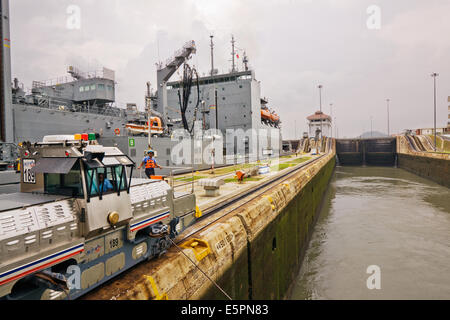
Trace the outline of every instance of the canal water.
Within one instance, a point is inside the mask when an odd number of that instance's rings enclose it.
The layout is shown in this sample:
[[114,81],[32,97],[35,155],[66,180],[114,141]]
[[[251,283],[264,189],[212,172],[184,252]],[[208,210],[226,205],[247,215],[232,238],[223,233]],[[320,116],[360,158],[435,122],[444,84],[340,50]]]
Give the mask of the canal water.
[[388,167],[337,167],[324,200],[323,206],[306,253],[302,267],[290,293],[289,299],[450,299],[450,189],[439,185],[401,169]]

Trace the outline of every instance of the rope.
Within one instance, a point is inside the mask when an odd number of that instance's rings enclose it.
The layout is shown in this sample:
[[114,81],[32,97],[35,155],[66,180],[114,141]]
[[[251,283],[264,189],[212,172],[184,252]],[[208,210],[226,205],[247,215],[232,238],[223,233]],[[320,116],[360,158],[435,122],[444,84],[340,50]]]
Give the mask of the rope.
[[179,246],[169,237],[168,239],[172,242],[172,243],[188,260],[197,268],[202,272],[204,276],[220,290],[229,300],[233,300],[232,299],[221,287],[204,272],[192,259],[187,256]]

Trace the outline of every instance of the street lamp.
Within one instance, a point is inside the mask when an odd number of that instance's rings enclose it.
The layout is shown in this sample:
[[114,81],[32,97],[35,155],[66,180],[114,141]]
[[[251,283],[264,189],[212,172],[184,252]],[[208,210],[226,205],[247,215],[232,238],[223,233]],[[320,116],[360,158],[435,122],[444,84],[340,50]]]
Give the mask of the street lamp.
[[322,103],[321,94],[321,90],[323,86],[322,85],[318,85],[319,90],[319,94],[320,110],[320,121],[321,139],[322,139],[323,135],[322,128],[323,130],[322,125]]
[[373,119],[371,115],[370,117],[371,129],[371,139],[373,137],[373,133],[372,120]]
[[332,109],[333,103],[330,103],[330,108],[331,124],[331,128],[330,126],[331,134],[331,138],[333,138],[333,120],[332,122],[333,116]]
[[294,127],[295,131],[294,140],[298,139],[297,138],[297,133],[296,120],[294,120]]
[[436,73],[432,73],[431,76],[433,77],[434,83],[434,151],[436,152],[437,145],[436,130],[436,77],[440,74]]
[[387,103],[387,128],[388,136],[390,136],[389,118],[389,105],[390,99],[386,99]]
[[336,139],[338,139],[338,129],[336,119],[336,117],[334,117],[335,129],[336,132],[335,133]]

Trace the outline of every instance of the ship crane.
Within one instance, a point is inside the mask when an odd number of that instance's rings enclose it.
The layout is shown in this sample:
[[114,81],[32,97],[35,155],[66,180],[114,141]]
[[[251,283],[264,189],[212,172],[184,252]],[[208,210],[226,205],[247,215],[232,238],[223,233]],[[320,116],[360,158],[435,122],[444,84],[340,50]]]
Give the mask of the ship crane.
[[195,42],[192,40],[184,44],[182,48],[176,51],[173,57],[167,59],[165,63],[160,62],[157,66],[157,81],[158,87],[157,102],[158,108],[162,111],[164,118],[164,122],[167,123],[167,114],[166,110],[167,106],[167,82],[170,78],[186,60],[190,58],[193,53],[196,53],[196,49]]

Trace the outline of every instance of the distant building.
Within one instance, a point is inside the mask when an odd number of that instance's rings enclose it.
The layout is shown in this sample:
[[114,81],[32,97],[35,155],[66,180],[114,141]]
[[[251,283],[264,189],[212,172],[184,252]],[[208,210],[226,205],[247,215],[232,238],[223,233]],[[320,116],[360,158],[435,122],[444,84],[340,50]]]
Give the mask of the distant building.
[[[434,135],[434,128],[418,128],[420,129],[416,129],[415,131],[417,135]],[[437,126],[436,131],[436,133],[437,135],[442,134],[449,132],[448,128],[444,127],[438,128]]]
[[324,136],[331,137],[332,133],[332,120],[330,116],[325,114],[324,113],[320,111],[316,111],[313,115],[307,117],[309,129],[309,136],[311,137],[315,137],[316,135],[316,130],[322,130],[322,135]]
[[[437,135],[444,134],[449,134],[450,132],[450,104],[448,107],[448,117],[447,126],[445,127],[437,127],[436,129],[436,133]],[[418,135],[434,135],[434,128],[419,128],[415,130],[415,133]],[[448,102],[450,103],[450,95],[448,98]]]

